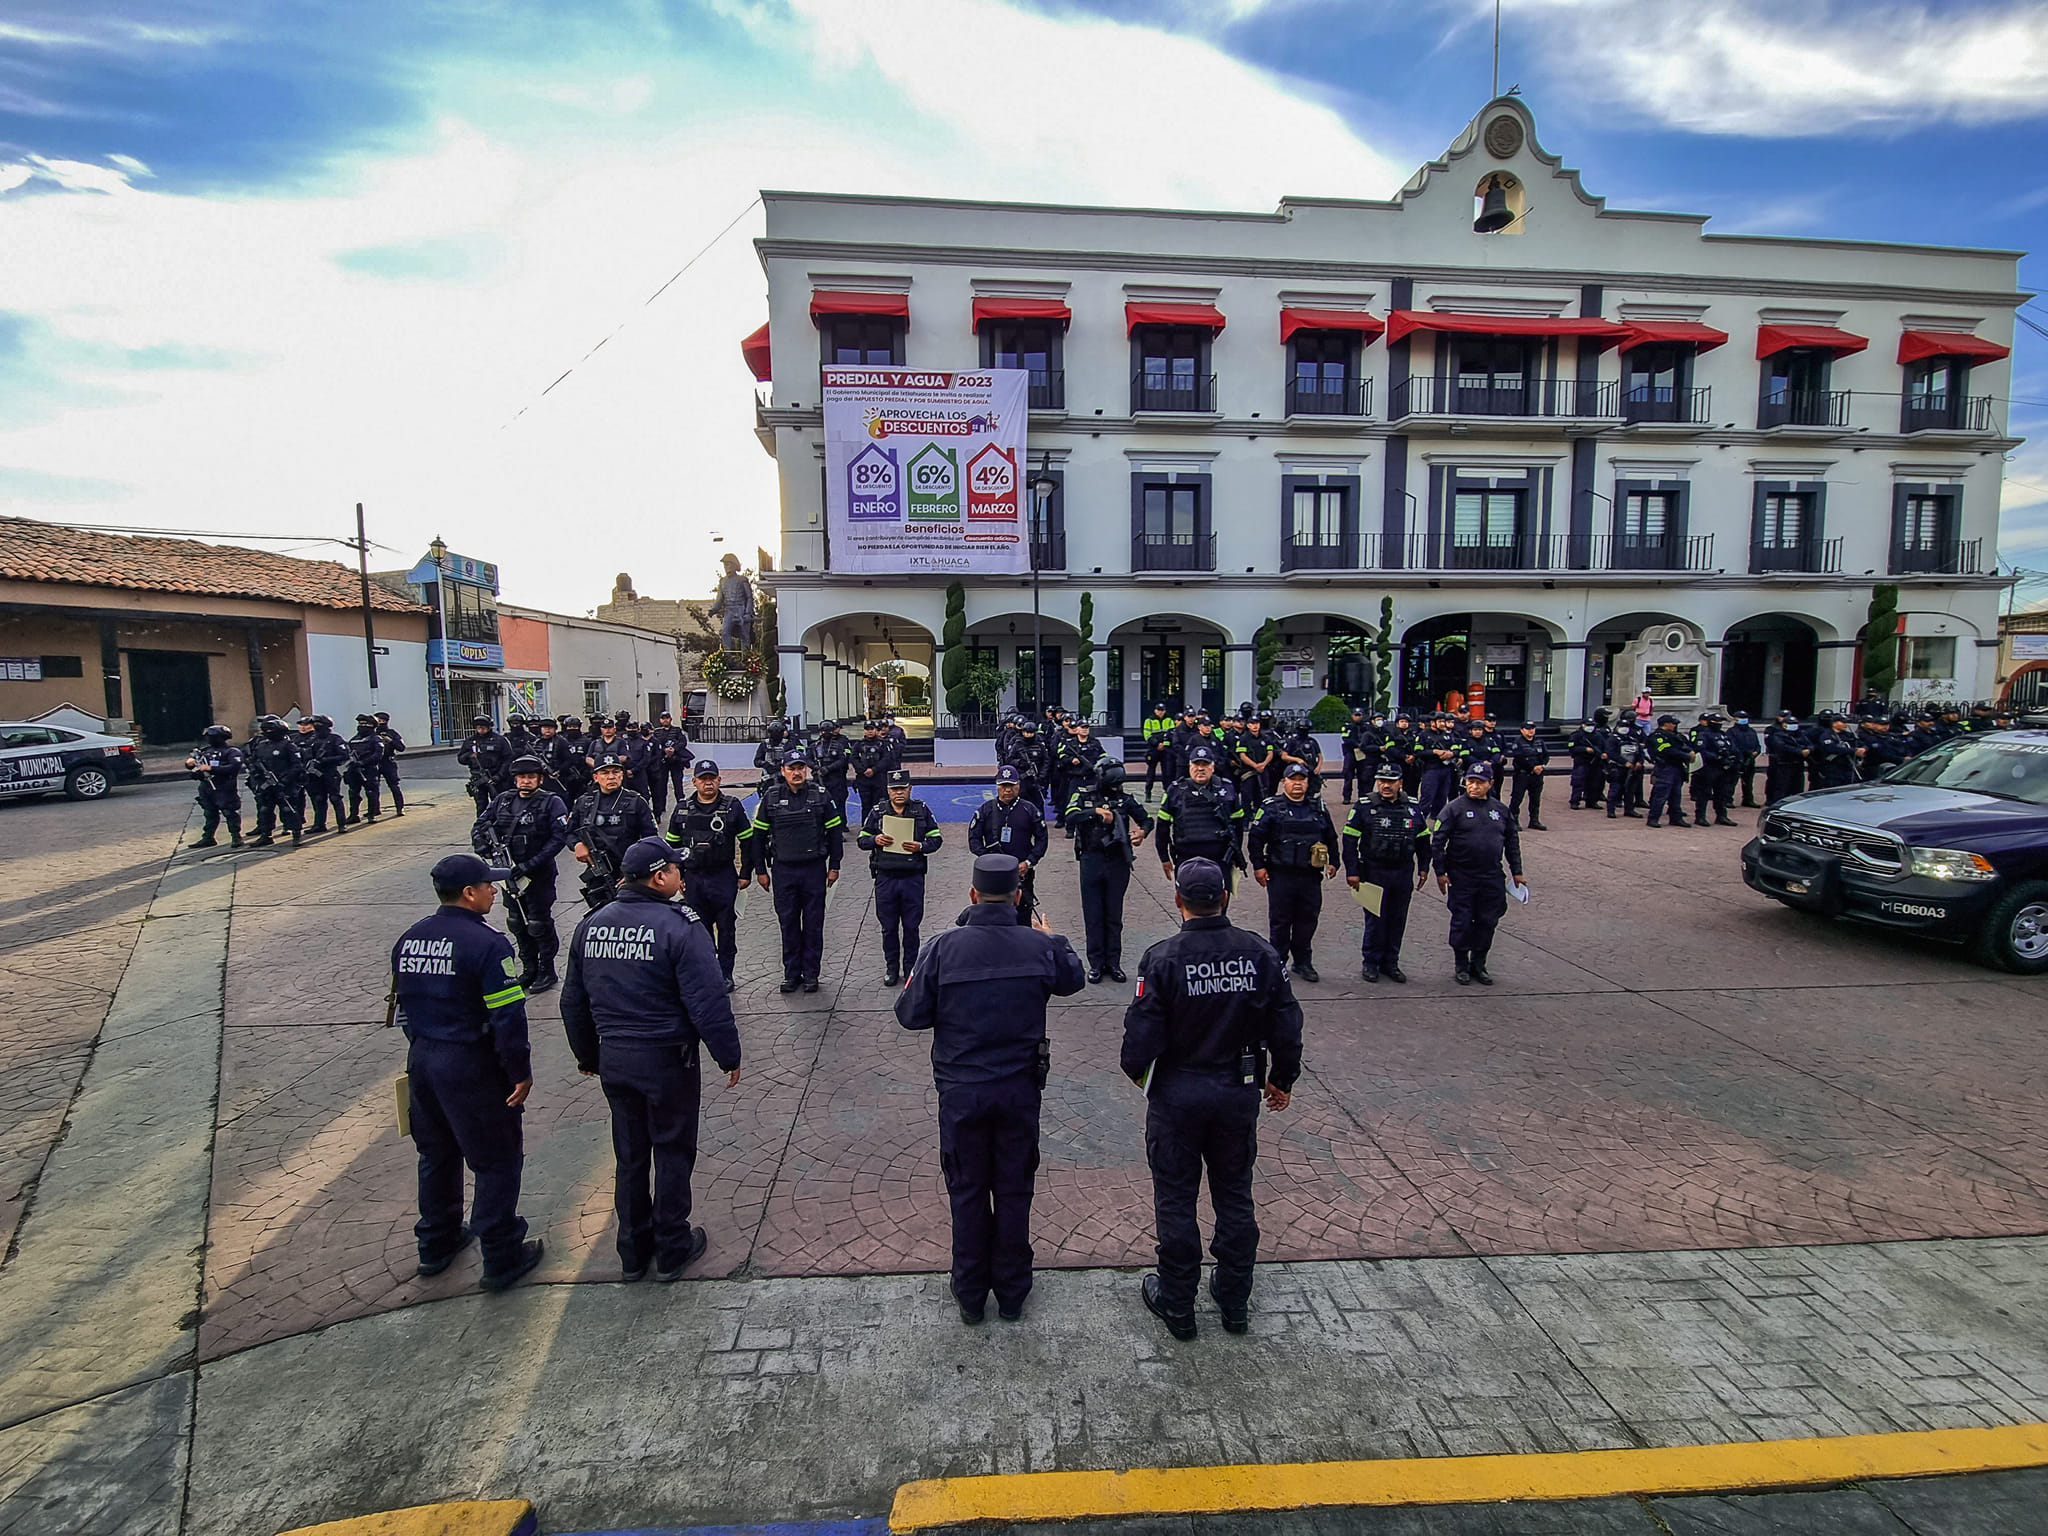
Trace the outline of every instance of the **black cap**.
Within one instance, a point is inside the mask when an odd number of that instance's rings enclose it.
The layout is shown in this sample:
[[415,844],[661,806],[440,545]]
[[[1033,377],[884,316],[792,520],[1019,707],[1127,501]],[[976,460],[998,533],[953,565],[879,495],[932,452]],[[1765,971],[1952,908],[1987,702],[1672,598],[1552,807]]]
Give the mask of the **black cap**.
[[1658,725],[1678,725],[1678,719],[1675,715],[1665,714],[1658,717]]
[[793,766],[810,767],[810,760],[807,753],[801,748],[796,748],[785,753],[781,760],[781,766],[786,767]]
[[1017,769],[1010,765],[1004,765],[998,768],[995,779],[998,784],[1021,782],[1021,777]]
[[563,723],[552,717],[542,716],[535,722],[538,728],[544,731],[551,728],[560,729]]
[[1375,773],[1375,781],[1385,781],[1400,782],[1403,778],[1403,771],[1400,766],[1390,762],[1382,762]]
[[366,713],[359,713],[354,717],[357,723],[363,725],[374,725],[376,721],[373,715]]
[[202,734],[205,739],[224,741],[230,739],[232,732],[228,727],[222,724],[214,724],[205,728]]
[[545,774],[545,765],[537,758],[529,755],[520,757],[508,765],[508,771],[515,776],[524,773],[540,775]]
[[714,777],[719,777],[721,771],[717,761],[708,758],[696,760],[693,769],[693,776],[697,778]]
[[986,854],[975,859],[972,872],[972,888],[981,894],[999,896],[1011,894],[1019,888],[1018,860],[1010,855],[1000,854]]
[[1227,892],[1227,881],[1223,869],[1213,860],[1197,857],[1182,860],[1175,867],[1175,889],[1182,897],[1193,905],[1208,906],[1220,901]]
[[475,855],[458,853],[447,856],[437,862],[430,872],[430,880],[437,889],[458,888],[479,884],[500,882],[510,877],[512,870],[491,867]]
[[682,863],[675,850],[659,837],[649,837],[638,840],[626,848],[620,857],[620,870],[623,877],[635,880],[644,880],[665,866]]
[[1490,783],[1494,776],[1491,766],[1483,762],[1477,762],[1463,769],[1460,777],[1464,780],[1482,780]]
[[594,770],[599,772],[609,769],[615,769],[624,773],[626,765],[622,757],[616,754],[607,753],[596,758],[594,764]]
[[1198,745],[1191,748],[1188,755],[1190,764],[1201,762],[1213,764],[1216,760],[1216,755],[1213,749],[1204,745]]
[[1309,777],[1309,770],[1306,765],[1300,762],[1290,762],[1283,772],[1282,778],[1301,778],[1305,779]]
[[892,789],[898,787],[909,787],[911,783],[911,776],[907,770],[899,768],[890,771],[886,777],[886,787]]
[[658,718],[664,720],[668,720],[673,718],[672,713],[666,709],[659,712]]

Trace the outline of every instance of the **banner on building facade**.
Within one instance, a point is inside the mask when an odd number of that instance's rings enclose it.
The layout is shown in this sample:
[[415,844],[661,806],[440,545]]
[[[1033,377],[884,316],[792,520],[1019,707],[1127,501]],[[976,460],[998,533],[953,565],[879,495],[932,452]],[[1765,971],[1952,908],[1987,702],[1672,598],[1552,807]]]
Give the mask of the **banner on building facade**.
[[1020,574],[1032,568],[1026,534],[1028,371],[1011,369],[951,372],[892,367],[827,367],[822,370],[829,570],[843,572],[889,574]]

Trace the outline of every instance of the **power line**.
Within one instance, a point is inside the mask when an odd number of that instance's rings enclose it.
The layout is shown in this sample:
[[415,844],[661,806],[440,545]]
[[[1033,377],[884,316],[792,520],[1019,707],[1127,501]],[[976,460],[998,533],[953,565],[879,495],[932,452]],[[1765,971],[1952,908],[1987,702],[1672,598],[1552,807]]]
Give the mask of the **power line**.
[[[760,204],[761,198],[758,194],[674,273],[643,301],[642,310],[650,306]],[[500,426],[501,431],[508,427],[575,372],[576,368],[586,361],[630,324],[635,317],[630,314],[583,354],[576,362],[565,369],[531,401]]]
[[[351,549],[358,548],[357,541],[351,538],[302,534],[271,534],[239,531],[172,528],[138,525],[109,525],[50,519],[31,519],[49,526],[113,534],[175,538],[213,538],[257,542],[272,542],[303,545],[320,544],[338,544]],[[400,550],[368,540],[369,548],[393,554],[403,554]]]

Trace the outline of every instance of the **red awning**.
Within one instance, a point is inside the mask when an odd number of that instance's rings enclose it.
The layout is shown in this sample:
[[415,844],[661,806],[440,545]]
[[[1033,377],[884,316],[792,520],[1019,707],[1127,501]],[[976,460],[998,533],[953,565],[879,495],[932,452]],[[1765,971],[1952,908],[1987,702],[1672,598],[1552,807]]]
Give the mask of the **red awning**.
[[1213,305],[1196,303],[1126,302],[1127,334],[1141,325],[1160,325],[1198,327],[1220,332],[1226,325],[1225,316]]
[[2008,347],[1970,334],[1910,329],[1902,333],[1897,362],[1905,364],[1931,357],[1956,357],[1989,362],[2003,359],[2011,355]]
[[973,327],[977,332],[985,322],[993,320],[1024,320],[1053,321],[1065,328],[1071,324],[1071,308],[1061,300],[1025,297],[976,297],[972,304]]
[[1704,353],[1725,344],[1730,338],[1727,333],[1697,322],[1685,321],[1658,322],[1640,321],[1626,323],[1628,335],[1620,342],[1620,351],[1628,351],[1647,344],[1692,344],[1698,353]]
[[1833,327],[1808,325],[1761,325],[1758,331],[1757,356],[1762,359],[1793,348],[1809,348],[1825,350],[1837,357],[1853,354],[1866,349],[1869,343],[1868,339]]
[[741,342],[742,355],[757,382],[770,382],[772,378],[770,343],[770,325],[766,322]]
[[1280,319],[1280,339],[1284,345],[1298,329],[1329,330],[1357,332],[1368,339],[1379,335],[1387,328],[1382,320],[1362,311],[1282,307]]
[[1623,339],[1629,328],[1617,323],[1594,318],[1497,316],[1394,310],[1387,319],[1386,340],[1390,345],[1417,331],[1499,335],[1572,336],[1591,339],[1604,348]]
[[846,314],[903,318],[907,323],[909,316],[908,294],[829,291],[819,290],[812,294],[811,313],[814,321],[826,315]]

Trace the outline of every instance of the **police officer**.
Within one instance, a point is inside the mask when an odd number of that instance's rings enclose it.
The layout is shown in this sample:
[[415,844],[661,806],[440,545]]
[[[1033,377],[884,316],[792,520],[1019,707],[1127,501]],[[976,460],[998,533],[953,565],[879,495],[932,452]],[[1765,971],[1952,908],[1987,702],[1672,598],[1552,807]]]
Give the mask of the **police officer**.
[[1351,804],[1356,795],[1368,792],[1375,780],[1384,734],[1377,721],[1368,721],[1362,710],[1354,708],[1350,712],[1341,744],[1343,763],[1341,794],[1343,803]]
[[[836,813],[845,818],[849,790],[849,775],[853,766],[853,747],[842,734],[840,721],[827,719],[821,723],[816,741],[811,751],[812,765],[821,787],[832,801]],[[780,766],[779,762],[774,767],[779,776]]]
[[275,716],[264,716],[255,737],[244,751],[250,786],[256,802],[256,834],[250,845],[263,848],[274,845],[274,829],[281,819],[294,848],[302,846],[304,774],[301,758],[286,722]]
[[1153,705],[1153,713],[1142,722],[1142,731],[1147,767],[1144,797],[1149,804],[1155,781],[1168,791],[1179,776],[1175,760],[1174,723],[1164,702]]
[[764,788],[778,776],[782,759],[791,748],[788,738],[787,722],[778,717],[766,726],[763,739],[756,747],[754,766],[757,772],[757,789]]
[[356,731],[346,744],[349,760],[344,771],[344,781],[347,785],[349,808],[347,820],[351,826],[361,821],[362,800],[367,796],[369,821],[373,823],[381,816],[380,790],[384,745],[374,716],[364,713],[356,716]]
[[575,760],[574,767],[582,767],[580,756],[564,736],[559,722],[551,717],[543,717],[537,722],[535,739],[530,755],[542,762],[544,773],[543,787],[562,798],[565,804],[572,804],[579,795],[570,793],[579,778],[571,766],[571,758]]
[[572,807],[592,785],[593,777],[584,755],[588,745],[581,719],[574,715],[565,715],[559,722],[559,737],[563,756],[560,769],[556,776],[560,782],[562,796]]
[[1582,721],[1566,742],[1571,765],[1569,809],[1599,809],[1603,798],[1606,761],[1603,721]]
[[1737,709],[1733,724],[1727,727],[1727,734],[1736,754],[1735,770],[1741,793],[1740,804],[1745,808],[1756,808],[1755,777],[1763,744],[1752,724],[1747,709]]
[[782,993],[819,991],[826,892],[839,878],[844,844],[843,819],[824,790],[810,781],[810,764],[804,752],[792,751],[784,758],[780,782],[767,787],[759,796],[754,817],[756,878],[763,890],[772,890],[781,933]]
[[1647,751],[1652,773],[1652,783],[1646,827],[1658,828],[1660,814],[1668,813],[1670,824],[1675,827],[1688,826],[1682,807],[1682,793],[1693,751],[1688,738],[1679,731],[1677,716],[1666,714],[1659,717],[1657,727],[1649,739]]
[[1123,767],[1120,761],[1106,757],[1098,763],[1093,784],[1076,791],[1066,809],[1064,821],[1075,842],[1089,968],[1088,979],[1093,984],[1107,977],[1121,983],[1127,979],[1121,968],[1123,909],[1136,847],[1152,826],[1143,805],[1123,789]]
[[978,806],[968,825],[967,841],[969,853],[977,858],[989,854],[1003,854],[1018,860],[1020,891],[1016,907],[1018,924],[1029,924],[1035,909],[1034,876],[1050,842],[1040,808],[1022,795],[1022,777],[1014,766],[1006,765],[997,770],[995,795]]
[[685,901],[710,931],[727,992],[732,993],[736,950],[736,906],[739,887],[753,875],[754,833],[752,821],[739,800],[723,791],[718,762],[708,758],[695,762],[691,794],[677,802],[668,827],[667,840],[685,854]]
[[511,871],[505,882],[508,923],[523,966],[518,982],[530,993],[546,992],[557,984],[555,962],[559,941],[552,910],[556,898],[557,856],[570,840],[570,813],[562,800],[545,786],[541,760],[527,755],[509,764],[514,788],[495,797],[472,827],[471,843],[477,854],[495,865],[508,865]]
[[585,902],[594,909],[613,899],[624,850],[635,842],[659,834],[647,801],[625,786],[626,768],[621,760],[608,753],[598,756],[594,770],[595,786],[577,800],[571,812],[569,839],[576,860],[586,866],[581,882]]
[[1245,1333],[1259,1237],[1252,1191],[1260,1103],[1276,1113],[1286,1108],[1301,1068],[1301,1014],[1280,959],[1262,939],[1229,924],[1225,871],[1207,859],[1186,859],[1175,869],[1176,904],[1183,920],[1179,932],[1149,947],[1140,963],[1140,983],[1126,1013],[1120,1061],[1124,1073],[1146,1087],[1146,1152],[1154,1186],[1158,1265],[1140,1284],[1143,1303],[1181,1341],[1196,1337],[1194,1306],[1202,1265],[1197,1200],[1205,1169],[1216,1219],[1211,1250],[1217,1260],[1209,1289],[1227,1332]]
[[1440,890],[1448,893],[1451,917],[1449,939],[1455,962],[1454,981],[1493,984],[1484,962],[1508,900],[1502,878],[1502,859],[1516,887],[1525,887],[1517,827],[1491,794],[1491,770],[1478,764],[1464,781],[1464,796],[1446,804],[1432,838],[1432,862]]
[[245,760],[242,750],[232,745],[232,733],[226,725],[217,724],[206,727],[200,743],[184,764],[198,784],[196,798],[203,812],[202,835],[189,846],[197,849],[217,846],[216,832],[225,818],[233,848],[243,847],[239,782]]
[[1852,784],[1856,779],[1855,737],[1849,732],[1849,719],[1830,710],[1816,716],[1823,732],[1814,745],[1810,765],[1813,787],[1818,788]]
[[1021,890],[1016,858],[988,853],[975,859],[969,908],[955,927],[940,932],[925,946],[894,1009],[904,1029],[932,1031],[932,1069],[939,1096],[941,1164],[952,1210],[952,1271],[949,1288],[965,1324],[982,1323],[991,1290],[1004,1321],[1018,1321],[1031,1284],[1030,1210],[1038,1161],[1039,1105],[1047,1076],[1046,1013],[1049,997],[1072,995],[1084,986],[1082,965],[1066,938],[1053,933],[1041,914],[1027,927],[1015,919]]
[[1421,764],[1415,795],[1426,818],[1435,818],[1449,797],[1454,775],[1453,760],[1456,755],[1456,744],[1449,731],[1449,717],[1439,714],[1430,721],[1428,729],[1416,739],[1413,756]]
[[315,835],[326,833],[329,810],[331,806],[336,834],[347,832],[348,826],[342,800],[342,771],[349,758],[347,744],[334,732],[332,718],[320,713],[301,720],[300,754],[305,768],[305,786],[312,803],[312,825],[308,830]]
[[379,711],[372,716],[384,752],[378,770],[383,783],[389,791],[394,817],[402,817],[404,813],[404,797],[401,787],[397,759],[406,749],[406,744],[400,734],[391,726],[389,712]]
[[582,1074],[599,1076],[611,1112],[621,1280],[631,1283],[645,1278],[651,1263],[660,1282],[673,1282],[709,1245],[704,1229],[690,1224],[701,1096],[699,1046],[707,1048],[732,1087],[740,1080],[741,1045],[712,940],[693,910],[677,900],[685,880],[677,853],[656,836],[631,844],[621,858],[622,883],[615,900],[586,914],[572,937],[561,1007],[568,1044]]
[[469,768],[468,790],[480,815],[502,787],[500,780],[514,755],[508,741],[495,731],[491,717],[480,713],[472,719],[473,733],[457,751],[457,762]]
[[[441,907],[408,929],[394,946],[391,959],[396,1016],[409,1042],[407,1065],[411,1132],[418,1158],[418,1276],[442,1274],[474,1237],[483,1246],[483,1288],[502,1291],[535,1268],[543,1255],[542,1240],[525,1240],[527,1224],[517,1211],[523,1160],[522,1108],[533,1085],[524,992],[516,980],[520,965],[510,941],[486,922],[505,872],[471,855],[454,853],[440,860],[429,874]],[[475,1176],[471,1222],[462,1221],[463,1163]]]
[[1537,738],[1537,725],[1533,722],[1523,722],[1515,736],[1505,743],[1502,760],[1513,772],[1515,778],[1509,814],[1518,820],[1525,797],[1529,805],[1528,827],[1532,830],[1547,830],[1541,822],[1540,817],[1545,770],[1550,753]]
[[678,806],[691,791],[692,773],[692,746],[686,731],[675,723],[671,712],[663,709],[658,716],[658,722],[648,733],[650,756],[649,768],[653,810],[658,822],[665,814],[672,793]]
[[1268,800],[1251,821],[1246,836],[1247,863],[1268,894],[1270,942],[1284,964],[1291,956],[1294,973],[1312,984],[1320,980],[1311,956],[1322,904],[1322,882],[1336,877],[1340,862],[1339,838],[1325,804],[1308,793],[1312,774],[1307,764],[1296,758],[1283,771],[1281,792]]
[[1094,776],[1097,766],[1106,756],[1104,745],[1092,737],[1092,726],[1087,720],[1075,720],[1059,747],[1055,770],[1057,803],[1064,805],[1072,795]]
[[1235,741],[1234,752],[1237,768],[1237,787],[1240,801],[1249,807],[1259,807],[1273,793],[1279,767],[1277,747],[1267,734],[1268,716],[1259,716],[1244,720],[1241,715],[1241,727]]
[[888,736],[885,723],[878,718],[864,722],[862,740],[853,745],[853,783],[860,796],[860,809],[863,821],[871,810],[885,801],[888,776],[901,767],[900,753],[896,743]]
[[1867,782],[1881,778],[1890,769],[1904,762],[1909,754],[1904,736],[1907,719],[1902,711],[1887,717],[1874,717],[1864,722],[1862,739],[1858,742],[1858,767],[1860,777]]
[[1007,763],[1016,769],[1020,778],[1020,791],[1023,797],[1045,810],[1047,789],[1051,778],[1051,756],[1046,744],[1039,739],[1036,723],[1027,717],[1019,722],[1017,738],[1012,743]]
[[[1283,782],[1288,767],[1296,763],[1302,764],[1308,772],[1307,794],[1312,798],[1320,800],[1323,782],[1320,770],[1322,758],[1320,745],[1305,718],[1283,736],[1278,746],[1280,762],[1279,773]],[[1333,851],[1331,868],[1335,868],[1335,856]]]
[[1708,813],[1711,805],[1714,826],[1737,826],[1730,813],[1733,784],[1740,755],[1725,731],[1725,719],[1718,710],[1710,709],[1702,712],[1690,740],[1699,760],[1690,785],[1695,824],[1703,827],[1709,825]]
[[1166,880],[1173,880],[1175,860],[1190,857],[1205,857],[1227,869],[1243,865],[1238,843],[1246,813],[1233,788],[1216,772],[1217,752],[1205,742],[1189,748],[1187,777],[1170,787],[1156,819],[1159,832],[1158,850]]
[[1465,736],[1454,737],[1455,745],[1451,761],[1454,779],[1461,783],[1474,766],[1484,764],[1491,773],[1492,791],[1498,798],[1502,751],[1484,719],[1473,719],[1468,722]]
[[528,755],[534,735],[525,716],[516,713],[508,714],[505,738],[515,758]]
[[[900,767],[889,771],[885,786],[887,800],[868,809],[856,843],[869,853],[876,916],[881,927],[886,970],[883,985],[894,988],[914,968],[918,953],[929,855],[939,849],[943,840],[933,813],[923,801],[912,797],[910,774]],[[885,817],[906,818],[914,823],[914,837],[899,844],[882,829]]]
[[1356,892],[1364,882],[1380,887],[1380,911],[1365,910],[1361,951],[1363,980],[1376,984],[1383,973],[1397,984],[1408,980],[1398,964],[1412,893],[1421,889],[1427,875],[1430,831],[1418,806],[1404,794],[1399,765],[1385,761],[1376,772],[1373,793],[1358,800],[1343,829],[1342,850],[1347,883]]

